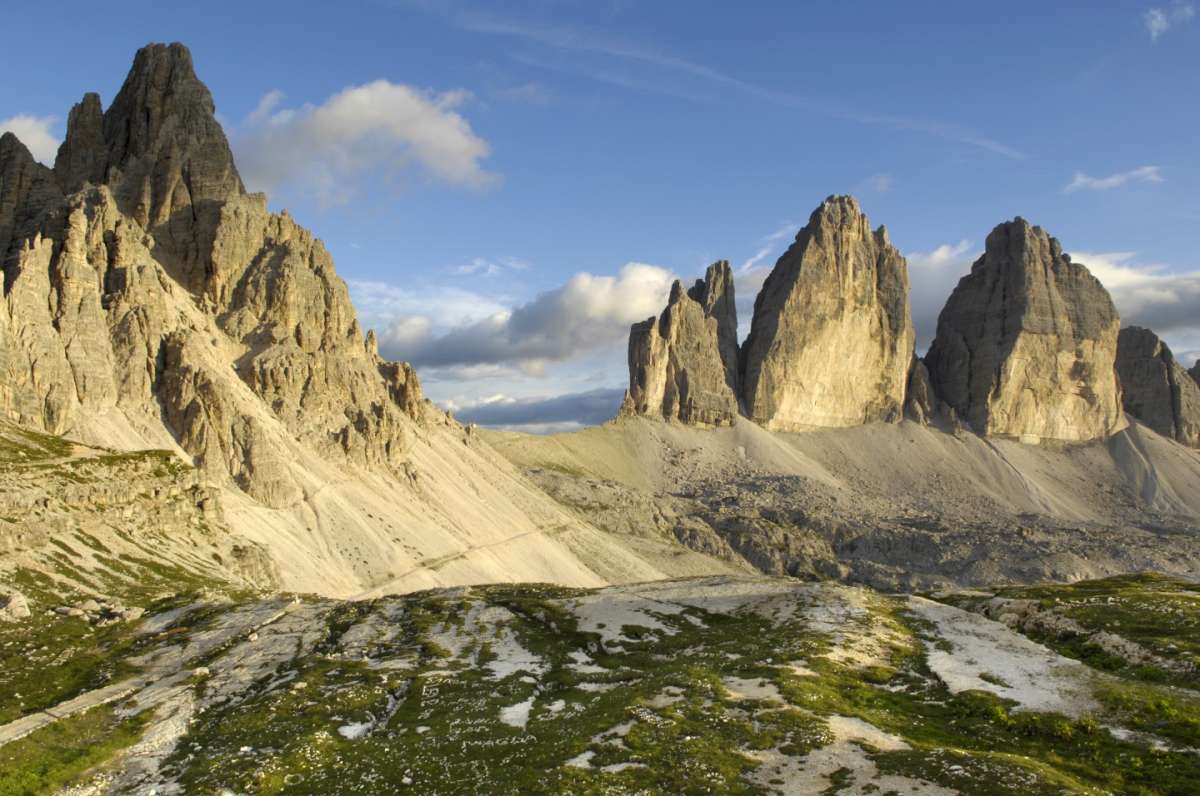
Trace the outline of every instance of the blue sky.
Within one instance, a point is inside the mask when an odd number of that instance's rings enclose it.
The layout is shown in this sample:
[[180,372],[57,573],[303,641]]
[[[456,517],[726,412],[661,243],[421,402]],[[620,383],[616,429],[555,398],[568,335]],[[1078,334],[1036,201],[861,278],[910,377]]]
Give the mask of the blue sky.
[[88,89],[111,101],[138,47],[150,41],[184,41],[214,96],[245,178],[326,240],[367,324],[378,328],[387,354],[414,360],[431,397],[490,423],[559,428],[601,419],[625,383],[624,346],[628,323],[659,311],[672,277],[694,278],[715,258],[734,263],[744,326],[757,285],[815,206],[831,193],[853,193],[909,259],[918,332],[928,338],[937,310],[994,225],[1019,214],[1047,228],[1107,283],[1126,319],[1159,328],[1188,365],[1200,351],[1200,19],[1192,2],[932,3],[750,4],[548,0],[499,4],[407,2],[69,3],[50,37],[44,13],[9,14],[0,67],[11,78],[0,84],[0,126],[16,130],[35,152],[52,153],[70,107]]

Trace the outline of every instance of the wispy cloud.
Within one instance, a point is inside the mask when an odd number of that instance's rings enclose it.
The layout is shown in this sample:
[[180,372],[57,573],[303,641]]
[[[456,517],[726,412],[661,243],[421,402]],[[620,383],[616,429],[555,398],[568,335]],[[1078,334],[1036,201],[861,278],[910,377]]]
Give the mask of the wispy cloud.
[[473,259],[469,262],[450,268],[452,274],[464,276],[480,276],[493,277],[507,272],[528,270],[529,264],[515,257],[505,256],[493,259],[478,257]]
[[890,173],[877,173],[867,178],[864,182],[864,187],[876,193],[886,193],[890,191],[894,184],[894,179]]
[[1189,2],[1176,2],[1167,8],[1155,7],[1148,9],[1143,15],[1143,23],[1150,36],[1152,41],[1156,41],[1174,27],[1192,20],[1196,14],[1194,5]]
[[548,105],[551,101],[553,95],[549,88],[543,84],[535,81],[528,81],[520,84],[491,88],[488,94],[493,98],[505,101],[535,105]]
[[238,160],[249,185],[256,190],[273,190],[286,184],[315,192],[324,204],[338,204],[349,200],[356,179],[379,173],[391,176],[415,164],[427,174],[441,181],[473,188],[487,187],[497,179],[481,165],[491,150],[487,142],[477,135],[459,111],[470,95],[460,90],[437,93],[380,80],[347,88],[318,105],[307,104],[297,108],[281,108],[284,97],[278,90],[266,93],[233,136]]
[[[738,78],[708,64],[676,56],[658,47],[628,40],[597,29],[506,18],[482,9],[417,2],[407,4],[422,11],[439,15],[457,27],[472,32],[511,38],[566,52],[589,53],[652,67],[740,93],[772,104],[799,109],[832,118],[888,128],[922,133],[984,150],[1012,159],[1023,159],[1026,155],[1015,148],[965,127],[940,121],[854,108],[835,102],[785,92]],[[691,93],[675,86],[588,68],[579,71],[585,77],[675,96]]]
[[1159,167],[1148,165],[1125,172],[1114,174],[1104,177],[1093,177],[1081,172],[1076,172],[1071,182],[1063,188],[1063,193],[1070,194],[1081,190],[1104,191],[1119,187],[1133,182],[1152,183],[1160,183],[1164,181]]
[[50,130],[57,122],[57,118],[52,116],[38,117],[27,114],[19,114],[0,121],[0,133],[11,132],[27,147],[34,158],[45,165],[53,165],[60,141]]
[[794,234],[798,228],[794,222],[787,222],[774,231],[760,239],[760,247],[738,268],[739,272],[744,273],[755,269],[767,257],[781,249],[780,243]]

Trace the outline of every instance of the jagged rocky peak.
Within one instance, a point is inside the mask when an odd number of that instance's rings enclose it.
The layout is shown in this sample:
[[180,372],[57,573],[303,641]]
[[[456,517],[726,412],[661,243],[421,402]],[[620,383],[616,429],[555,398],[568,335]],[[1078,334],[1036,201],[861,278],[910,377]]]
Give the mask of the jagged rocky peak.
[[907,263],[889,240],[884,226],[874,230],[853,196],[828,197],[813,213],[788,250],[779,259],[756,299],[751,330],[741,352],[744,403],[749,417],[767,428],[785,430],[812,427],[843,427],[881,420],[900,420],[914,348],[914,333],[909,309]]
[[149,229],[169,221],[172,214],[194,205],[227,199],[245,193],[226,137],[216,118],[212,95],[196,75],[189,50],[183,44],[150,44],[139,50],[124,83],[107,111],[102,114],[99,96],[89,92],[69,114],[67,134],[54,168],[65,191],[76,191],[85,183],[111,182],[122,209]]
[[936,337],[925,359],[935,391],[976,433],[1016,438],[1034,443],[1044,440],[1083,441],[1106,437],[1124,426],[1119,389],[1114,369],[1120,318],[1106,289],[1084,266],[1072,262],[1056,239],[1021,218],[997,226],[987,237],[985,252],[956,286],[940,315]]
[[140,50],[122,88],[106,112],[97,94],[86,94],[70,113],[67,134],[52,171],[35,162],[11,135],[0,140],[0,250],[5,251],[5,301],[0,312],[0,407],[14,420],[103,445],[181,446],[211,477],[234,484],[259,501],[276,507],[294,504],[308,490],[290,464],[307,456],[399,471],[405,466],[413,420],[423,421],[427,409],[415,374],[407,364],[386,362],[362,332],[346,288],[322,243],[285,213],[270,213],[264,195],[245,192],[207,87],[197,78],[185,46],[154,44]]
[[1169,347],[1151,330],[1131,325],[1119,331],[1116,365],[1122,391],[1124,410],[1158,433],[1193,447],[1200,447],[1200,385],[1176,360]]
[[674,282],[666,308],[660,316],[632,325],[628,353],[630,383],[622,413],[677,419],[688,424],[731,425],[738,413],[737,348],[737,324],[732,270],[727,261],[720,261],[708,267],[705,277],[685,292],[681,281]]

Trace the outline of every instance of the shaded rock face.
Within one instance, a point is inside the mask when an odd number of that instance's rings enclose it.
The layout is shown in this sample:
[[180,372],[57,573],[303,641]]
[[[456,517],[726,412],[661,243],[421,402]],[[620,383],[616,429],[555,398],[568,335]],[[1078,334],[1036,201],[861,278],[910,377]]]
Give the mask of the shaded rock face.
[[1200,360],[1198,360],[1188,372],[1196,383],[1200,383]]
[[1139,327],[1125,327],[1119,332],[1116,366],[1121,385],[1124,410],[1158,433],[1193,447],[1200,447],[1200,385],[1175,359],[1169,347],[1152,331]]
[[4,133],[0,138],[0,266],[5,261],[12,245],[33,232],[35,223],[41,214],[61,201],[62,194],[50,169],[35,161],[28,149],[11,133]]
[[632,325],[628,353],[630,384],[622,411],[627,414],[659,416],[693,424],[731,425],[738,413],[737,344],[737,324],[732,271],[727,261],[720,261],[707,268],[706,276],[686,292],[679,281],[674,282],[667,306],[660,317]]
[[853,197],[830,197],[815,211],[790,248],[781,256],[756,299],[751,331],[741,351],[743,395],[748,417],[767,428],[785,430],[815,426],[834,427],[856,425],[878,420],[900,420],[914,347],[914,333],[909,310],[907,264],[881,227],[874,231]]
[[929,379],[928,369],[922,360],[914,355],[908,377],[904,410],[905,417],[918,423],[927,424],[937,415],[940,403],[937,399]]
[[245,193],[207,88],[197,79],[186,47],[150,44],[138,53],[124,85],[107,112],[91,93],[70,112],[68,131],[52,171],[36,163],[12,135],[0,139],[0,251],[6,251],[4,304],[0,310],[0,409],[17,422],[111,447],[181,446],[210,476],[236,485],[256,500],[275,507],[292,505],[306,494],[291,472],[297,443],[327,459],[401,472],[412,435],[428,410],[415,374],[406,364],[386,362],[363,336],[347,291],[322,243],[287,215],[268,212],[265,196]]
[[987,239],[985,253],[957,285],[939,317],[937,335],[925,359],[935,391],[976,433],[1018,438],[1029,443],[1044,440],[1083,441],[1106,437],[1124,426],[1120,394],[1114,369],[1119,319],[1108,292],[1086,268],[1070,261],[1057,240],[1019,217],[994,229]]

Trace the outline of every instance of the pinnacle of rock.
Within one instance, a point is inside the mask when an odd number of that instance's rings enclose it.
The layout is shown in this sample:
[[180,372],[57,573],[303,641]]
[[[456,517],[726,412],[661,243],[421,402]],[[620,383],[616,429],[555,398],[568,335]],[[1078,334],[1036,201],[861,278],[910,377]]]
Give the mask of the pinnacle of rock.
[[730,425],[738,414],[736,318],[732,273],[728,261],[720,261],[708,267],[705,278],[685,292],[679,280],[674,283],[667,306],[660,317],[632,325],[628,351],[630,385],[623,412],[677,419],[688,424]]
[[59,148],[54,166],[55,177],[65,192],[73,193],[88,183],[99,185],[105,181],[108,158],[107,147],[104,137],[104,125],[103,112],[99,95],[90,91],[71,110],[68,116],[66,137]]
[[742,349],[742,378],[745,406],[750,419],[770,429],[851,426],[878,420],[900,420],[914,347],[914,333],[909,310],[907,264],[881,227],[873,231],[855,199],[845,196],[828,198],[814,212],[789,249],[779,259],[756,299],[751,331]]
[[1108,292],[1084,266],[1071,262],[1056,239],[1019,217],[996,227],[987,238],[985,252],[954,290],[939,317],[937,335],[926,358],[934,391],[979,434],[1016,437],[1030,443],[1042,440],[1082,441],[1106,437],[1124,425],[1114,365],[1120,320]]
[[922,359],[914,355],[907,382],[904,414],[909,419],[922,424],[928,424],[937,415],[939,408],[939,402],[936,397],[929,379],[928,369]]
[[1124,410],[1158,433],[1192,447],[1200,447],[1200,386],[1176,360],[1168,346],[1153,331],[1132,325],[1119,331],[1116,366],[1123,395]]

